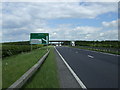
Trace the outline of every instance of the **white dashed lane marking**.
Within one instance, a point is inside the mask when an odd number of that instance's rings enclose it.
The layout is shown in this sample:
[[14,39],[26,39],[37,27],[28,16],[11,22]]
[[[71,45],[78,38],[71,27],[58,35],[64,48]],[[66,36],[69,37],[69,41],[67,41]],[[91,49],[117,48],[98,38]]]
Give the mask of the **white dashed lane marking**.
[[89,55],[88,56],[88,57],[93,58],[95,58],[93,56]]

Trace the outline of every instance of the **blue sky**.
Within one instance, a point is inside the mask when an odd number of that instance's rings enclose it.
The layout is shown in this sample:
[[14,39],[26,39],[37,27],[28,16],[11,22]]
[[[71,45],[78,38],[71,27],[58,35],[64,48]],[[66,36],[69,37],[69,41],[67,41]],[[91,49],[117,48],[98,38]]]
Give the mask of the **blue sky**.
[[110,12],[100,15],[93,19],[89,19],[83,18],[84,19],[80,18],[69,18],[65,19],[67,18],[61,19],[52,19],[51,21],[51,19],[46,22],[50,23],[48,25],[53,28],[58,26],[60,24],[74,24],[74,26],[92,26],[99,27],[103,25],[100,23],[104,21],[109,22],[115,20],[117,20],[118,16],[117,12],[113,13],[114,12]]
[[20,41],[29,40],[29,37],[30,33],[34,32],[41,33],[50,33],[50,39],[53,40],[64,40],[62,39],[71,40],[118,40],[118,31],[117,27],[118,18],[117,3],[103,2],[97,2],[99,3],[91,2],[92,3],[84,2],[80,3],[80,2],[58,3],[60,2],[54,3],[24,3],[16,2],[18,3],[12,2],[14,3],[2,3],[2,17],[3,15],[2,22],[2,38],[3,42],[8,41]]

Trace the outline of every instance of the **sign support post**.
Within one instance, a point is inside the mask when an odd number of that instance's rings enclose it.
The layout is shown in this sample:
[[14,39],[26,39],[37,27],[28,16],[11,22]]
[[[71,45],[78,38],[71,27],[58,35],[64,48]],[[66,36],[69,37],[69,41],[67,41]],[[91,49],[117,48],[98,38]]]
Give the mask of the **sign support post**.
[[32,43],[31,45],[31,52],[32,50]]

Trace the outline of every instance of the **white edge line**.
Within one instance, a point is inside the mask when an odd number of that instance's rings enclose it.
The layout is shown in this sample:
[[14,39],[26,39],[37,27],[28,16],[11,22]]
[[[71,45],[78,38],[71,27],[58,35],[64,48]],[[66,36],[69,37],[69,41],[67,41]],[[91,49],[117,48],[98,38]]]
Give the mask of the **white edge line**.
[[78,83],[83,89],[87,89],[85,85],[83,83],[75,73],[69,65],[62,56],[56,48],[57,47],[54,47],[57,52],[62,59],[65,64],[70,71],[73,75],[75,79],[76,79]]

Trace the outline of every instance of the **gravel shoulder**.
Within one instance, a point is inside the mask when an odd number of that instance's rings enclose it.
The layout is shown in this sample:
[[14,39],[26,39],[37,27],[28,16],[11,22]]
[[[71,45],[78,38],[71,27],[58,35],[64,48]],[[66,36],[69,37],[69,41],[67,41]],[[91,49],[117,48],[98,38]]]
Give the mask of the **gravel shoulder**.
[[60,80],[59,84],[60,82],[60,88],[81,88],[78,83],[73,76],[67,67],[62,60],[58,54],[54,48],[54,50],[56,58],[56,60],[58,68],[59,82]]

